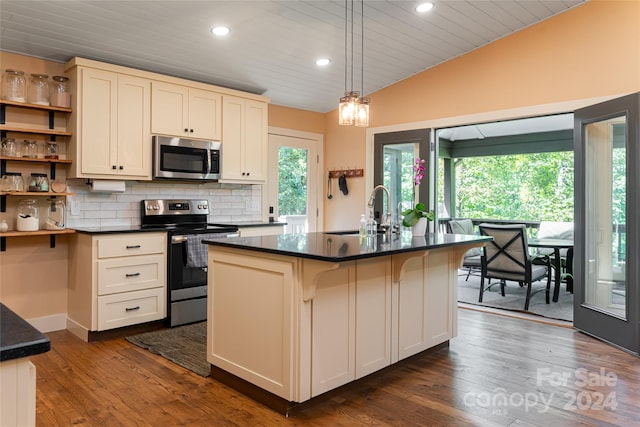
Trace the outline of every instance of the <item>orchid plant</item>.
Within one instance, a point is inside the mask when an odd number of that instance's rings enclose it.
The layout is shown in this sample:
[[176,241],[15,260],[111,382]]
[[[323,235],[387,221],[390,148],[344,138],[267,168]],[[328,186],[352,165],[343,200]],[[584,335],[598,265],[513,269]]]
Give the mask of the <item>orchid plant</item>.
[[[401,213],[403,216],[403,225],[407,227],[412,227],[418,222],[420,218],[425,218],[430,221],[434,221],[435,216],[432,210],[427,213],[425,204],[419,201],[413,208],[405,210]],[[425,159],[416,158],[413,165],[414,179],[413,177],[414,186],[418,186],[424,177],[425,169]]]

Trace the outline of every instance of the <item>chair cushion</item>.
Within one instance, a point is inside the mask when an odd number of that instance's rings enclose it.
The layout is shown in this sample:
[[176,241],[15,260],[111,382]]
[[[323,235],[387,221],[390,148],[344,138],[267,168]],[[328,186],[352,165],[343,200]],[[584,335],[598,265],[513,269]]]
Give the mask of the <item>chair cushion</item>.
[[470,256],[466,256],[465,254],[465,257],[463,261],[463,267],[481,267],[481,257],[480,255]]
[[[468,219],[461,219],[459,220],[449,220],[449,228],[453,234],[457,234],[474,235],[474,228],[472,220]],[[464,255],[465,259],[465,263],[467,258],[481,255],[482,252],[480,248],[472,248]]]

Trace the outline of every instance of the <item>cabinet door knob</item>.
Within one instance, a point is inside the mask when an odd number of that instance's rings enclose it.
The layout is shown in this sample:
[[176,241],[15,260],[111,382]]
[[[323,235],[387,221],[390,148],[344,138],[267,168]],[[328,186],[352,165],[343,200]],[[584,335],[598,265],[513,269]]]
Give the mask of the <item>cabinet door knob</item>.
[[116,165],[112,165],[112,169],[115,170],[117,169]]
[[192,133],[195,131],[192,129],[190,129],[190,132]]
[[124,168],[121,164],[119,167],[120,170],[123,170]]
[[186,128],[185,127],[184,132],[188,132],[188,128]]

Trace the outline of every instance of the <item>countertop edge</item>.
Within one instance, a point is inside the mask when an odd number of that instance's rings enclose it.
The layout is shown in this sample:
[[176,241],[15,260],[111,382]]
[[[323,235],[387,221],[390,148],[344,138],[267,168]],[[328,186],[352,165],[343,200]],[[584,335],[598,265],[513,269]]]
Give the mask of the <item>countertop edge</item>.
[[51,344],[49,338],[47,337],[25,320],[0,302],[0,315],[2,319],[2,335],[0,349],[0,362],[3,362],[27,357],[47,352],[51,349]]
[[309,259],[328,262],[343,262],[355,260],[379,257],[398,254],[450,247],[468,245],[479,242],[487,242],[493,240],[490,236],[474,236],[474,240],[454,242],[449,242],[396,249],[364,253],[354,255],[340,256],[325,256],[279,249],[268,248],[243,244],[237,241],[227,241],[223,239],[209,240],[203,240],[203,243],[210,245],[265,253]]

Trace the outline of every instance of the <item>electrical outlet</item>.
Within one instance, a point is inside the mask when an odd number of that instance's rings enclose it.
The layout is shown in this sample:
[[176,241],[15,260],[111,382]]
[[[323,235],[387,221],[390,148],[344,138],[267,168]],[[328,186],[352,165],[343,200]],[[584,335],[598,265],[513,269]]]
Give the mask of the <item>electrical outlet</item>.
[[245,201],[245,210],[248,212],[253,212],[255,213],[260,212],[260,202],[252,199],[250,199]]
[[78,201],[71,197],[67,197],[67,203],[69,210],[69,215],[72,216],[79,216],[80,214],[79,210]]

